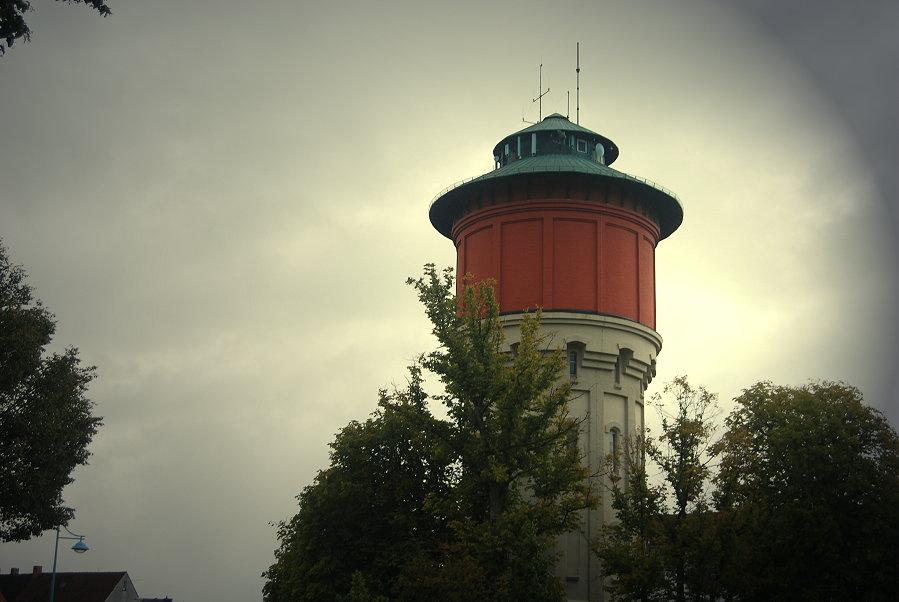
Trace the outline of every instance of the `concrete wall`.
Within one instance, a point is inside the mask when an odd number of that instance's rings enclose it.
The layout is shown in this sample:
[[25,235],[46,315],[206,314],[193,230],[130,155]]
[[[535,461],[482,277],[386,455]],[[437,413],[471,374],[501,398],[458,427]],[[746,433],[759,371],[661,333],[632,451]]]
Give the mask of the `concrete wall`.
[[[617,317],[569,312],[544,312],[541,330],[547,338],[547,348],[560,348],[576,353],[576,374],[566,376],[572,380],[571,415],[581,420],[579,443],[585,464],[595,476],[590,480],[595,491],[602,499],[600,506],[595,510],[584,513],[580,529],[563,537],[558,544],[560,558],[555,572],[565,582],[569,600],[597,602],[605,600],[599,563],[590,550],[589,542],[596,537],[602,524],[615,519],[608,490],[609,482],[607,474],[612,432],[617,431],[620,442],[643,431],[644,423],[644,392],[655,374],[655,363],[662,344],[660,334],[637,322]],[[518,342],[521,314],[504,315],[506,343],[511,346]]]

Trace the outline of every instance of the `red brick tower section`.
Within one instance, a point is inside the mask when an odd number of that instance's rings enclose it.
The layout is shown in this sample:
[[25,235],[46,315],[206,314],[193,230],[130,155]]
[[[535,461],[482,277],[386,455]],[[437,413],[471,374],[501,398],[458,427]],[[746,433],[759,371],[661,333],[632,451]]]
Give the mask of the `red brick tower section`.
[[655,330],[655,247],[660,240],[673,232],[681,223],[683,212],[674,195],[652,184],[607,167],[619,154],[613,142],[554,113],[541,122],[505,138],[493,149],[497,170],[457,186],[440,195],[431,206],[430,217],[435,228],[456,243],[458,274],[472,274],[476,279],[495,278],[501,313],[513,313],[541,307],[546,311],[568,311],[612,315],[634,320]]

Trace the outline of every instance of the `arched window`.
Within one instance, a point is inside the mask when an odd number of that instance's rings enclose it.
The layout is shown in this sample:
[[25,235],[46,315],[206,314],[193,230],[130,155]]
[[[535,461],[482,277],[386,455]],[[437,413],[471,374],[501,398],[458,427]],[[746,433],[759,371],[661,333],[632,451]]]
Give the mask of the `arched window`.
[[568,342],[566,346],[566,357],[568,368],[568,373],[571,380],[576,381],[580,371],[585,351],[585,344],[577,341]]
[[608,431],[609,454],[615,457],[620,453],[620,431],[617,427],[613,427]]
[[611,462],[611,467],[616,473],[621,465],[622,449],[621,432],[618,427],[611,427],[608,431],[608,456]]

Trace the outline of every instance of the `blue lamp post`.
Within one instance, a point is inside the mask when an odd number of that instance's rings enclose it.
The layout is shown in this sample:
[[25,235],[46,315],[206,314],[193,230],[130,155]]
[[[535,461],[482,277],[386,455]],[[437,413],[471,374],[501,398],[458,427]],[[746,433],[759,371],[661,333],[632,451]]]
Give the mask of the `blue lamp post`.
[[[49,602],[54,602],[55,596],[55,588],[57,561],[59,541],[61,539],[78,540],[71,549],[80,554],[86,552],[89,548],[83,541],[85,536],[76,534],[72,532],[65,526],[58,526],[56,529],[56,536],[51,581]],[[60,535],[60,528],[64,529],[70,536],[64,536]]]

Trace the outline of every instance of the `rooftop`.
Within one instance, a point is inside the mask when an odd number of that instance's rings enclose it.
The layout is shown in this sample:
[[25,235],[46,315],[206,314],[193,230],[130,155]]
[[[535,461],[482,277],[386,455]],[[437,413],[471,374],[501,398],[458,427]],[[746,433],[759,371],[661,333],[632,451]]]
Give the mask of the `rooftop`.
[[521,178],[531,174],[565,173],[582,175],[591,178],[613,179],[645,199],[655,208],[659,223],[661,239],[666,237],[681,225],[684,210],[675,194],[649,180],[618,171],[608,166],[618,157],[618,148],[611,140],[577,124],[571,123],[565,116],[555,113],[532,125],[503,138],[493,149],[495,169],[485,174],[459,182],[440,192],[432,202],[430,210],[431,222],[439,232],[450,238],[453,224],[461,215],[464,192],[503,178]]
[[[128,600],[138,599],[144,602],[172,602],[171,598],[138,598],[127,572],[119,571],[116,572],[56,572],[55,602],[106,602],[111,599],[121,599],[112,595],[117,592],[120,597],[123,591],[129,595]],[[16,569],[11,569],[9,573],[0,575],[0,602],[44,602],[49,599],[52,576],[51,572],[44,572],[41,566],[34,566],[30,573],[21,573]]]

